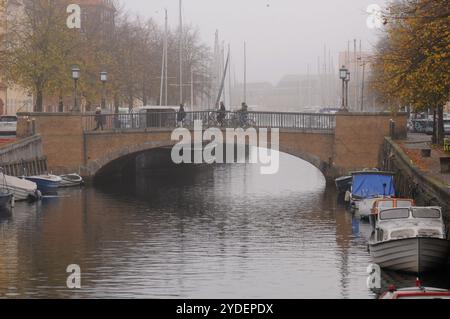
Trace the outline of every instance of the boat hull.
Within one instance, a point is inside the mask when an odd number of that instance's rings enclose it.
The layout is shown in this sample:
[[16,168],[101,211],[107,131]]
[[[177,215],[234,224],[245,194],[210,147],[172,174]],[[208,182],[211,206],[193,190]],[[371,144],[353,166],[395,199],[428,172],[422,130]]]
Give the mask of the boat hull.
[[57,193],[58,189],[60,185],[60,181],[54,181],[40,178],[30,177],[26,177],[26,179],[35,183],[36,183],[38,190],[39,190],[44,194],[52,194]]
[[358,211],[359,215],[362,219],[369,219],[369,217],[371,213],[371,211],[376,200],[380,199],[378,198],[373,198],[369,199],[364,199],[356,202],[356,207]]
[[448,240],[436,238],[419,238],[410,238],[370,244],[370,253],[373,259],[374,263],[378,264],[381,268],[410,273],[416,273],[420,274],[445,267],[448,261],[450,244]]
[[8,185],[7,188],[10,192],[12,192],[16,201],[35,201],[39,199],[39,196],[37,192],[37,189],[33,191],[32,190],[28,190],[21,188],[15,187]]
[[6,183],[5,187],[9,192],[13,193],[15,201],[34,201],[39,199],[40,195],[37,189],[37,185],[30,181],[24,179],[6,175],[0,174],[0,179],[5,179]]
[[66,175],[60,176],[62,180],[59,186],[61,188],[79,187],[83,185],[84,183],[83,179],[79,176],[74,174],[72,175]]
[[12,208],[13,195],[14,194],[10,193],[9,193],[0,194],[0,210],[3,211],[10,211]]

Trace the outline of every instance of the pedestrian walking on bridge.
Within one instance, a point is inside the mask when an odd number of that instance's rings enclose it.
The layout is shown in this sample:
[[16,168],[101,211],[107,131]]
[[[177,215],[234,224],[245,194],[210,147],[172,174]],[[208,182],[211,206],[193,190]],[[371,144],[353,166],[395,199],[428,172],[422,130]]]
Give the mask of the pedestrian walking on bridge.
[[100,129],[102,132],[104,129],[103,122],[103,118],[102,111],[100,107],[97,107],[94,119],[95,119],[96,124],[96,128],[93,130],[96,131]]

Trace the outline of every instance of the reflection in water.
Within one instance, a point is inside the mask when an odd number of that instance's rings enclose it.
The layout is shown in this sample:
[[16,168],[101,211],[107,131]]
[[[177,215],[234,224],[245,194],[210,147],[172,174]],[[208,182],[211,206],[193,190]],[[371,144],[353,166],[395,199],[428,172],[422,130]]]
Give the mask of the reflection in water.
[[[61,199],[50,198],[37,205],[18,204],[11,219],[0,220],[0,297],[91,297],[186,298],[375,298],[366,288],[366,269],[371,260],[367,251],[368,225],[359,223],[337,203],[333,187],[327,188],[320,172],[306,163],[283,154],[279,174],[272,176],[261,176],[258,165],[224,165],[212,167],[181,167],[153,174],[140,173],[134,181],[119,181],[97,188],[63,191]],[[67,276],[65,270],[69,264],[80,264],[82,271],[82,290],[72,291],[65,288]],[[401,279],[384,276],[386,284],[398,283]]]

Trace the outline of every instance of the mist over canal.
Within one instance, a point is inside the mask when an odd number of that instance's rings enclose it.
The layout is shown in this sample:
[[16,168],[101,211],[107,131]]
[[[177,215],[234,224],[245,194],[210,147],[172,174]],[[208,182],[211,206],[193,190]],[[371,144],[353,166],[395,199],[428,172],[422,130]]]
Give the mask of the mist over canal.
[[[369,225],[360,223],[338,203],[334,187],[328,186],[320,171],[306,162],[281,153],[279,174],[262,176],[258,165],[185,166],[154,171],[140,172],[135,179],[110,182],[104,185],[60,192],[60,197],[47,199],[37,205],[17,204],[13,218],[0,218],[0,297],[34,297],[57,298],[61,297],[196,298],[372,298],[376,297],[366,287],[366,268],[372,262],[366,248]],[[82,272],[82,290],[73,291],[66,288],[66,267],[71,264],[80,264]],[[412,286],[416,280],[413,276],[384,274],[384,285],[395,283],[400,286]],[[426,284],[444,288],[449,281],[442,278],[431,278]]]

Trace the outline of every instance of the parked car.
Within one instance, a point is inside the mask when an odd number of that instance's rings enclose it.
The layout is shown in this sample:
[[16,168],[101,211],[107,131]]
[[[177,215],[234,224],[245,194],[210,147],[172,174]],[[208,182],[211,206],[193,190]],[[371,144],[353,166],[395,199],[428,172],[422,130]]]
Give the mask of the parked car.
[[5,136],[16,135],[17,127],[17,122],[18,120],[16,116],[1,116],[0,119],[0,136]]

